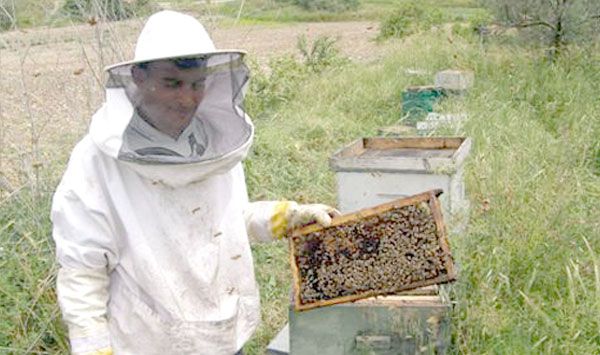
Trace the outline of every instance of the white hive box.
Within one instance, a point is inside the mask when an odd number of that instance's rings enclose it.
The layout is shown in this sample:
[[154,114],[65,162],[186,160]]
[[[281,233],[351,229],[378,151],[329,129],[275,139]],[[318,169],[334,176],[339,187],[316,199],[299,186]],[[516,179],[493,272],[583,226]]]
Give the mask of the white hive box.
[[457,134],[461,129],[463,124],[466,120],[468,116],[464,113],[454,114],[443,114],[432,112],[430,112],[427,116],[424,121],[417,122],[416,126],[417,132],[421,135],[425,135],[430,133],[438,129],[443,128],[451,130],[452,134]]
[[435,82],[434,86],[453,92],[463,92],[467,90],[473,86],[474,80],[474,76],[473,72],[469,71],[459,70],[444,70],[436,73],[435,78]]
[[396,199],[414,195],[428,190],[437,189],[443,190],[440,200],[447,226],[453,231],[461,231],[465,225],[465,218],[469,203],[465,196],[463,173],[463,165],[470,151],[471,143],[470,138],[456,137],[410,137],[398,138],[374,137],[360,139],[337,151],[330,159],[330,166],[336,172],[338,203],[338,207],[342,213],[346,213],[381,204]]

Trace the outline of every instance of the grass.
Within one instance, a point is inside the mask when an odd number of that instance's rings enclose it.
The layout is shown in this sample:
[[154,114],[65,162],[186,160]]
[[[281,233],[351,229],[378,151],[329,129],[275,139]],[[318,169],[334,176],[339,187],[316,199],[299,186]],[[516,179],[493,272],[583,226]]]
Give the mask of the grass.
[[[597,77],[585,55],[576,54],[556,65],[545,63],[537,58],[527,59],[527,50],[512,48],[515,58],[508,58],[505,54],[489,52],[496,58],[484,67],[480,63],[477,90],[480,94],[467,100],[466,106],[472,118],[468,132],[476,142],[468,183],[474,203],[489,200],[492,207],[487,211],[476,209],[472,217],[471,233],[461,238],[458,250],[467,263],[461,279],[459,297],[466,300],[459,309],[459,342],[475,353],[508,347],[518,353],[534,347],[545,353],[597,353],[599,345],[597,316],[582,311],[581,306],[597,310],[597,301],[589,298],[588,293],[599,291],[593,280],[598,276],[590,265],[597,265],[598,259],[587,251],[585,240],[592,241],[593,249],[598,251],[598,177],[592,173],[589,151],[596,144],[599,125],[589,118],[598,114],[598,105],[589,100],[599,85],[592,78]],[[571,288],[565,281],[572,264],[586,263],[590,269],[582,288]],[[469,295],[469,289],[480,289],[481,293]],[[569,109],[555,113],[566,105]]]
[[56,266],[53,253],[54,249],[49,237],[51,227],[49,217],[50,194],[36,197],[29,193],[22,192],[0,207],[0,266],[3,271],[0,275],[0,353],[53,353],[57,351],[66,353],[67,349],[66,333],[62,323],[54,289],[55,284]]
[[[309,11],[294,5],[290,2],[267,0],[259,0],[250,2],[246,1],[241,8],[241,1],[235,1],[218,7],[216,12],[228,18],[236,18],[240,13],[240,19],[248,21],[269,23],[276,22],[309,22],[332,21],[378,21],[387,16],[402,4],[415,2],[410,0],[361,0],[359,8],[351,10],[334,12],[324,11]],[[465,20],[482,13],[482,10],[475,1],[467,0],[455,0],[441,1],[428,0],[418,2],[419,5],[432,9],[439,9],[447,20]]]
[[[244,1],[238,0],[226,3],[200,3],[192,0],[174,0],[166,2],[150,0],[147,5],[135,7],[135,11],[141,16],[161,8],[166,8],[189,12],[204,17],[210,17],[216,19],[220,26],[229,26],[243,24],[277,24],[293,22],[359,21],[378,21],[390,14],[399,6],[406,3],[414,2],[414,0],[361,0],[358,8],[345,11],[310,11],[293,4],[293,1],[277,0],[262,0]],[[20,29],[35,27],[41,24],[52,27],[68,25],[72,22],[88,21],[88,19],[69,18],[67,14],[61,11],[60,2],[49,0],[34,1],[30,0],[22,0],[17,2],[14,15],[16,23],[7,22],[3,29],[11,29],[15,26]],[[447,21],[464,21],[482,14],[482,10],[475,0],[448,0],[442,1],[426,0],[417,2],[419,5],[432,9],[439,9]],[[8,12],[12,12],[12,6],[4,5]]]
[[[473,138],[474,145],[466,167],[467,192],[471,202],[470,225],[467,233],[451,236],[451,248],[460,267],[459,279],[451,289],[457,304],[453,313],[453,352],[463,354],[507,353],[591,354],[600,352],[600,171],[599,166],[600,108],[597,99],[600,88],[600,47],[573,48],[554,64],[545,61],[539,49],[513,45],[508,41],[482,43],[468,33],[452,35],[440,30],[420,33],[404,39],[382,43],[391,50],[385,58],[369,64],[349,63],[314,72],[287,58],[271,62],[273,77],[256,69],[256,81],[272,82],[270,86],[252,88],[248,98],[250,114],[254,117],[257,134],[252,154],[245,163],[251,199],[287,199],[335,204],[335,182],[326,160],[335,150],[357,138],[376,134],[378,128],[399,121],[401,91],[408,85],[428,83],[436,71],[450,67],[474,70],[476,81],[468,95],[444,101],[438,109],[447,112],[467,112],[469,116],[462,133]],[[66,353],[67,345],[52,286],[55,269],[48,216],[49,202],[56,176],[52,173],[35,195],[25,188],[0,204],[0,353]],[[262,354],[269,341],[287,320],[290,276],[285,242],[253,245],[256,272],[261,291],[263,324],[246,347],[247,354]],[[420,69],[432,76],[415,76],[405,69]],[[65,160],[43,168],[60,172]]]

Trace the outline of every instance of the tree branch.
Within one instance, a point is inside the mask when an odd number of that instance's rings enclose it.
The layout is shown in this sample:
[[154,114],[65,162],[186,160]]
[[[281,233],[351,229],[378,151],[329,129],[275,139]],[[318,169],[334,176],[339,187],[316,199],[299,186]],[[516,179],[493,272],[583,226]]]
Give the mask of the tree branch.
[[552,30],[552,31],[556,31],[556,28],[551,24],[545,21],[539,20],[537,21],[528,21],[530,22],[525,21],[517,23],[513,23],[512,26],[514,27],[523,28],[537,26],[543,26],[548,28]]
[[585,18],[577,23],[576,26],[579,26],[586,23],[587,22],[593,20],[600,20],[600,14],[595,14],[597,15],[592,15]]

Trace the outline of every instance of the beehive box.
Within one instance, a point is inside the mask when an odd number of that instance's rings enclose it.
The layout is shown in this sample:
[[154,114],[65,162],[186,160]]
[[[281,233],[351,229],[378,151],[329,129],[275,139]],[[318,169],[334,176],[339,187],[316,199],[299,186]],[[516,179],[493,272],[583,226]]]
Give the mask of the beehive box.
[[450,302],[437,295],[405,296],[394,295],[361,300],[350,303],[343,303],[296,313],[292,306],[289,313],[289,355],[335,355],[346,354],[353,355],[366,354],[389,355],[444,354],[450,343]]
[[464,92],[473,86],[474,80],[474,74],[472,71],[458,70],[444,70],[436,73],[435,78],[435,86],[442,88],[448,92],[453,93],[457,93],[459,94]]
[[455,280],[455,274],[438,199],[441,190],[434,190],[342,216],[334,219],[331,226],[324,228],[317,225],[308,226],[294,231],[290,237],[290,261],[293,273],[296,310],[303,310],[380,295],[391,294],[406,290]]
[[344,213],[352,212],[369,206],[373,206],[433,189],[441,189],[445,192],[440,198],[446,223],[452,231],[460,231],[464,229],[469,204],[465,195],[463,172],[463,165],[470,151],[471,139],[462,137],[373,137],[359,139],[334,153],[330,159],[330,166],[335,171],[337,183],[338,209]]

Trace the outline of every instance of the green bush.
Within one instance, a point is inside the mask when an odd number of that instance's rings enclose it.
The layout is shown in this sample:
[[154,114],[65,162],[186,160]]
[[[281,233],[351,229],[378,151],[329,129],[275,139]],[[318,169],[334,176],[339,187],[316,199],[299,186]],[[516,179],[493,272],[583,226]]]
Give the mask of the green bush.
[[0,12],[0,30],[2,31],[10,29],[14,26],[15,18],[15,12],[13,8],[3,6],[2,10]]
[[550,60],[556,60],[558,56],[570,44],[588,44],[599,39],[598,32],[600,28],[600,2],[596,0],[576,1],[558,1],[520,0],[482,0],[482,4],[488,8],[503,25],[522,29],[520,33],[523,38],[533,43],[543,44],[546,48],[546,52]]
[[494,19],[492,15],[487,12],[481,12],[470,18],[468,22],[457,22],[452,25],[452,34],[460,36],[468,40],[472,40],[476,38],[476,35],[483,36],[486,30],[488,32],[491,25],[493,28],[493,23]]
[[348,62],[348,60],[340,55],[338,49],[334,46],[337,40],[326,36],[316,38],[310,45],[305,36],[299,36],[297,46],[304,60],[299,61],[292,55],[277,57],[269,61],[269,69],[264,69],[255,64],[251,64],[253,76],[250,82],[250,89],[245,101],[247,110],[252,117],[259,118],[278,109],[280,105],[290,101],[294,98],[301,83],[305,81],[312,75],[316,75],[329,68],[335,68]]
[[349,10],[353,10],[358,8],[360,4],[360,0],[294,0],[295,4],[301,7],[306,10],[313,11],[320,11],[339,12]]
[[402,38],[417,32],[430,29],[434,25],[439,24],[443,22],[443,17],[441,12],[436,9],[427,7],[415,2],[403,4],[399,7],[389,16],[382,21],[380,28],[379,38],[384,39],[392,37],[397,38]]
[[327,68],[342,65],[347,62],[347,59],[341,56],[338,49],[335,46],[337,39],[326,36],[320,36],[310,45],[305,35],[301,35],[298,39],[297,43],[297,47],[303,57],[305,66],[310,70],[317,73],[322,71]]
[[39,24],[43,23],[49,7],[48,0],[39,0],[35,2],[31,1],[14,1],[0,0],[0,31],[13,30],[13,29],[29,27],[35,22]]
[[284,56],[269,60],[269,69],[264,69],[256,64],[251,64],[252,74],[248,96],[246,97],[245,104],[248,113],[255,118],[259,118],[276,109],[279,105],[288,101],[293,97],[299,83],[306,78],[308,72],[305,67],[291,56]]
[[126,2],[122,0],[66,0],[62,8],[64,14],[71,18],[80,20],[93,16],[111,21],[116,21],[130,18],[149,7],[150,0],[136,0],[133,2]]

